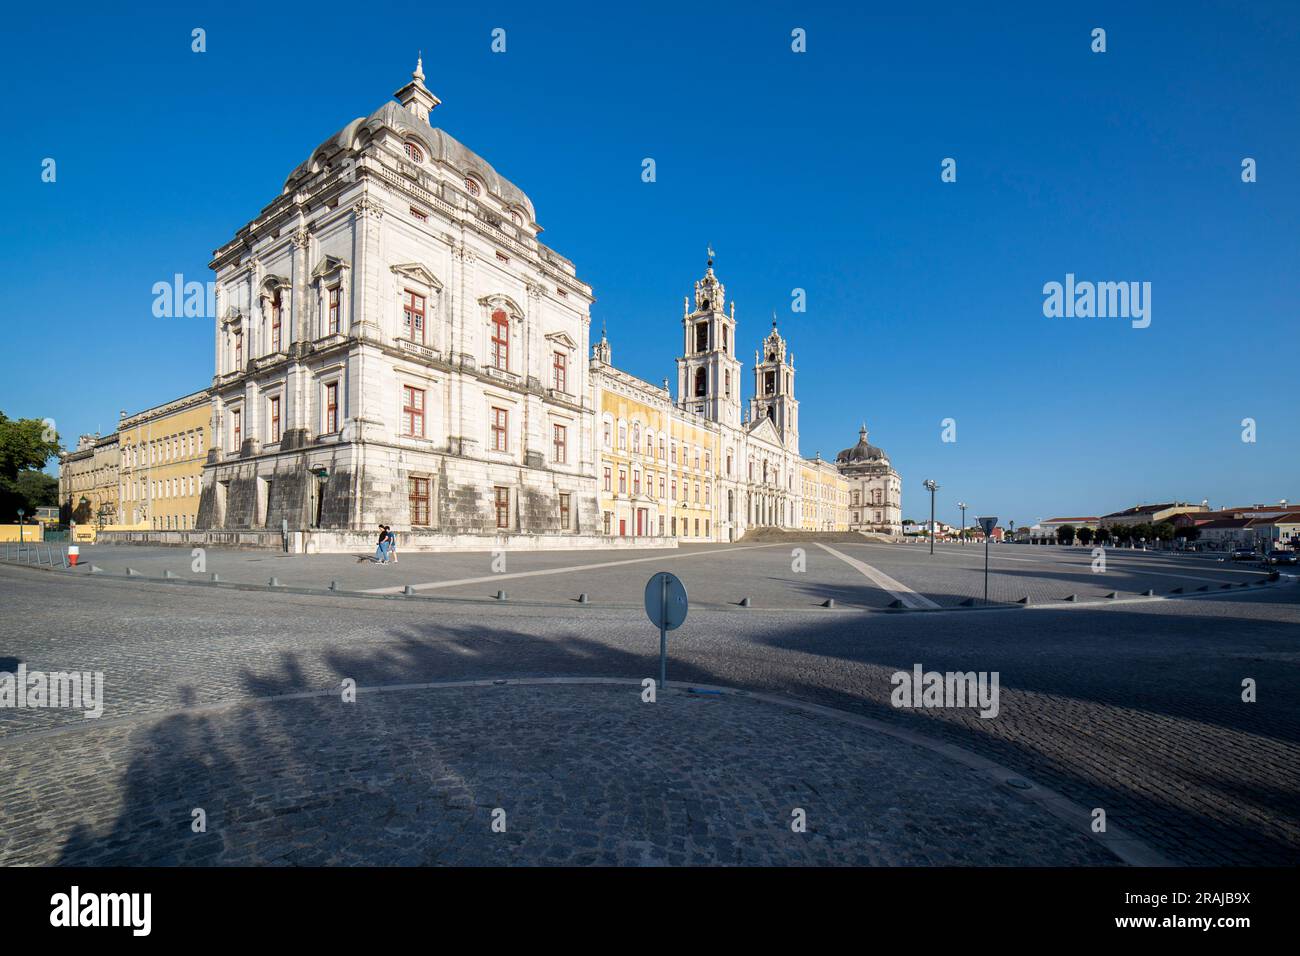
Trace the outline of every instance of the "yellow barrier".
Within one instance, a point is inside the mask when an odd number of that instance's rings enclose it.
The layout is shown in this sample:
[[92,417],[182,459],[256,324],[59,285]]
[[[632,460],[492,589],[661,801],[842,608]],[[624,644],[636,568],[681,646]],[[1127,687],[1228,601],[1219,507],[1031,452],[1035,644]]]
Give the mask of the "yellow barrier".
[[[21,527],[21,540],[25,542],[43,542],[43,530],[41,524],[25,523]],[[0,525],[0,542],[18,542],[20,538],[20,524]]]

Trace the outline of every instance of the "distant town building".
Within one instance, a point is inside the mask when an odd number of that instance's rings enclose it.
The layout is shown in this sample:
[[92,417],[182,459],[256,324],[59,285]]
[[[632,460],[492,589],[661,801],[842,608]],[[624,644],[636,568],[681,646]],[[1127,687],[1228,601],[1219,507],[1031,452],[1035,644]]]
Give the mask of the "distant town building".
[[1192,512],[1210,511],[1208,503],[1195,504],[1184,502],[1171,502],[1162,504],[1144,504],[1102,516],[1098,519],[1100,528],[1108,528],[1117,525],[1127,525],[1154,524],[1171,519],[1177,515]]

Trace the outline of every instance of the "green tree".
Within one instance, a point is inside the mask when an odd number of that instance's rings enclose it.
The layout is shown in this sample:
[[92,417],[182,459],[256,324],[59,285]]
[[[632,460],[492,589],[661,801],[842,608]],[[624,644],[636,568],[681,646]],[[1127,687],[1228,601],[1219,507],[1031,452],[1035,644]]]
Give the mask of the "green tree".
[[1085,526],[1078,529],[1077,536],[1080,544],[1084,546],[1088,546],[1094,538],[1095,533],[1093,529]]
[[1175,526],[1170,522],[1166,521],[1162,521],[1152,526],[1152,535],[1153,539],[1161,542],[1168,542],[1172,540],[1175,534]]
[[58,437],[46,422],[38,419],[11,419],[0,411],[0,522],[17,521],[16,511],[21,508],[30,516],[37,506],[57,504],[57,481],[41,471],[49,460],[60,452]]
[[1076,530],[1073,525],[1067,524],[1057,528],[1056,535],[1059,544],[1072,545],[1074,541]]
[[0,410],[0,479],[15,481],[20,471],[30,469],[39,470],[44,468],[50,458],[55,457],[60,451],[58,437],[45,421],[37,419],[10,419]]

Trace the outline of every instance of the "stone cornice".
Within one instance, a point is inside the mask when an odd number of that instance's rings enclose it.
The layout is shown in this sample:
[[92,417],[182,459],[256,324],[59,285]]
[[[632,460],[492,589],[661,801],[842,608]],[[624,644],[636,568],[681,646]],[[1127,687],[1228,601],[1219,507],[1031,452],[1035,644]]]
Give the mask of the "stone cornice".
[[205,404],[210,401],[211,392],[208,388],[123,418],[119,422],[119,432],[123,429],[133,427],[151,420],[180,412],[201,404]]

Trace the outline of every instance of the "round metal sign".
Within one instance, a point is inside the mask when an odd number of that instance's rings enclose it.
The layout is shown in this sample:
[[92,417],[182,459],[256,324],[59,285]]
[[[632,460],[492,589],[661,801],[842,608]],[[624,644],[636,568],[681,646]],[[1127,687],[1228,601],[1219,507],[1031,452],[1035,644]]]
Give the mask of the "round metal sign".
[[658,572],[649,579],[645,589],[645,607],[647,615],[653,624],[666,630],[677,629],[686,619],[688,610],[688,597],[685,587],[676,576],[668,572]]

